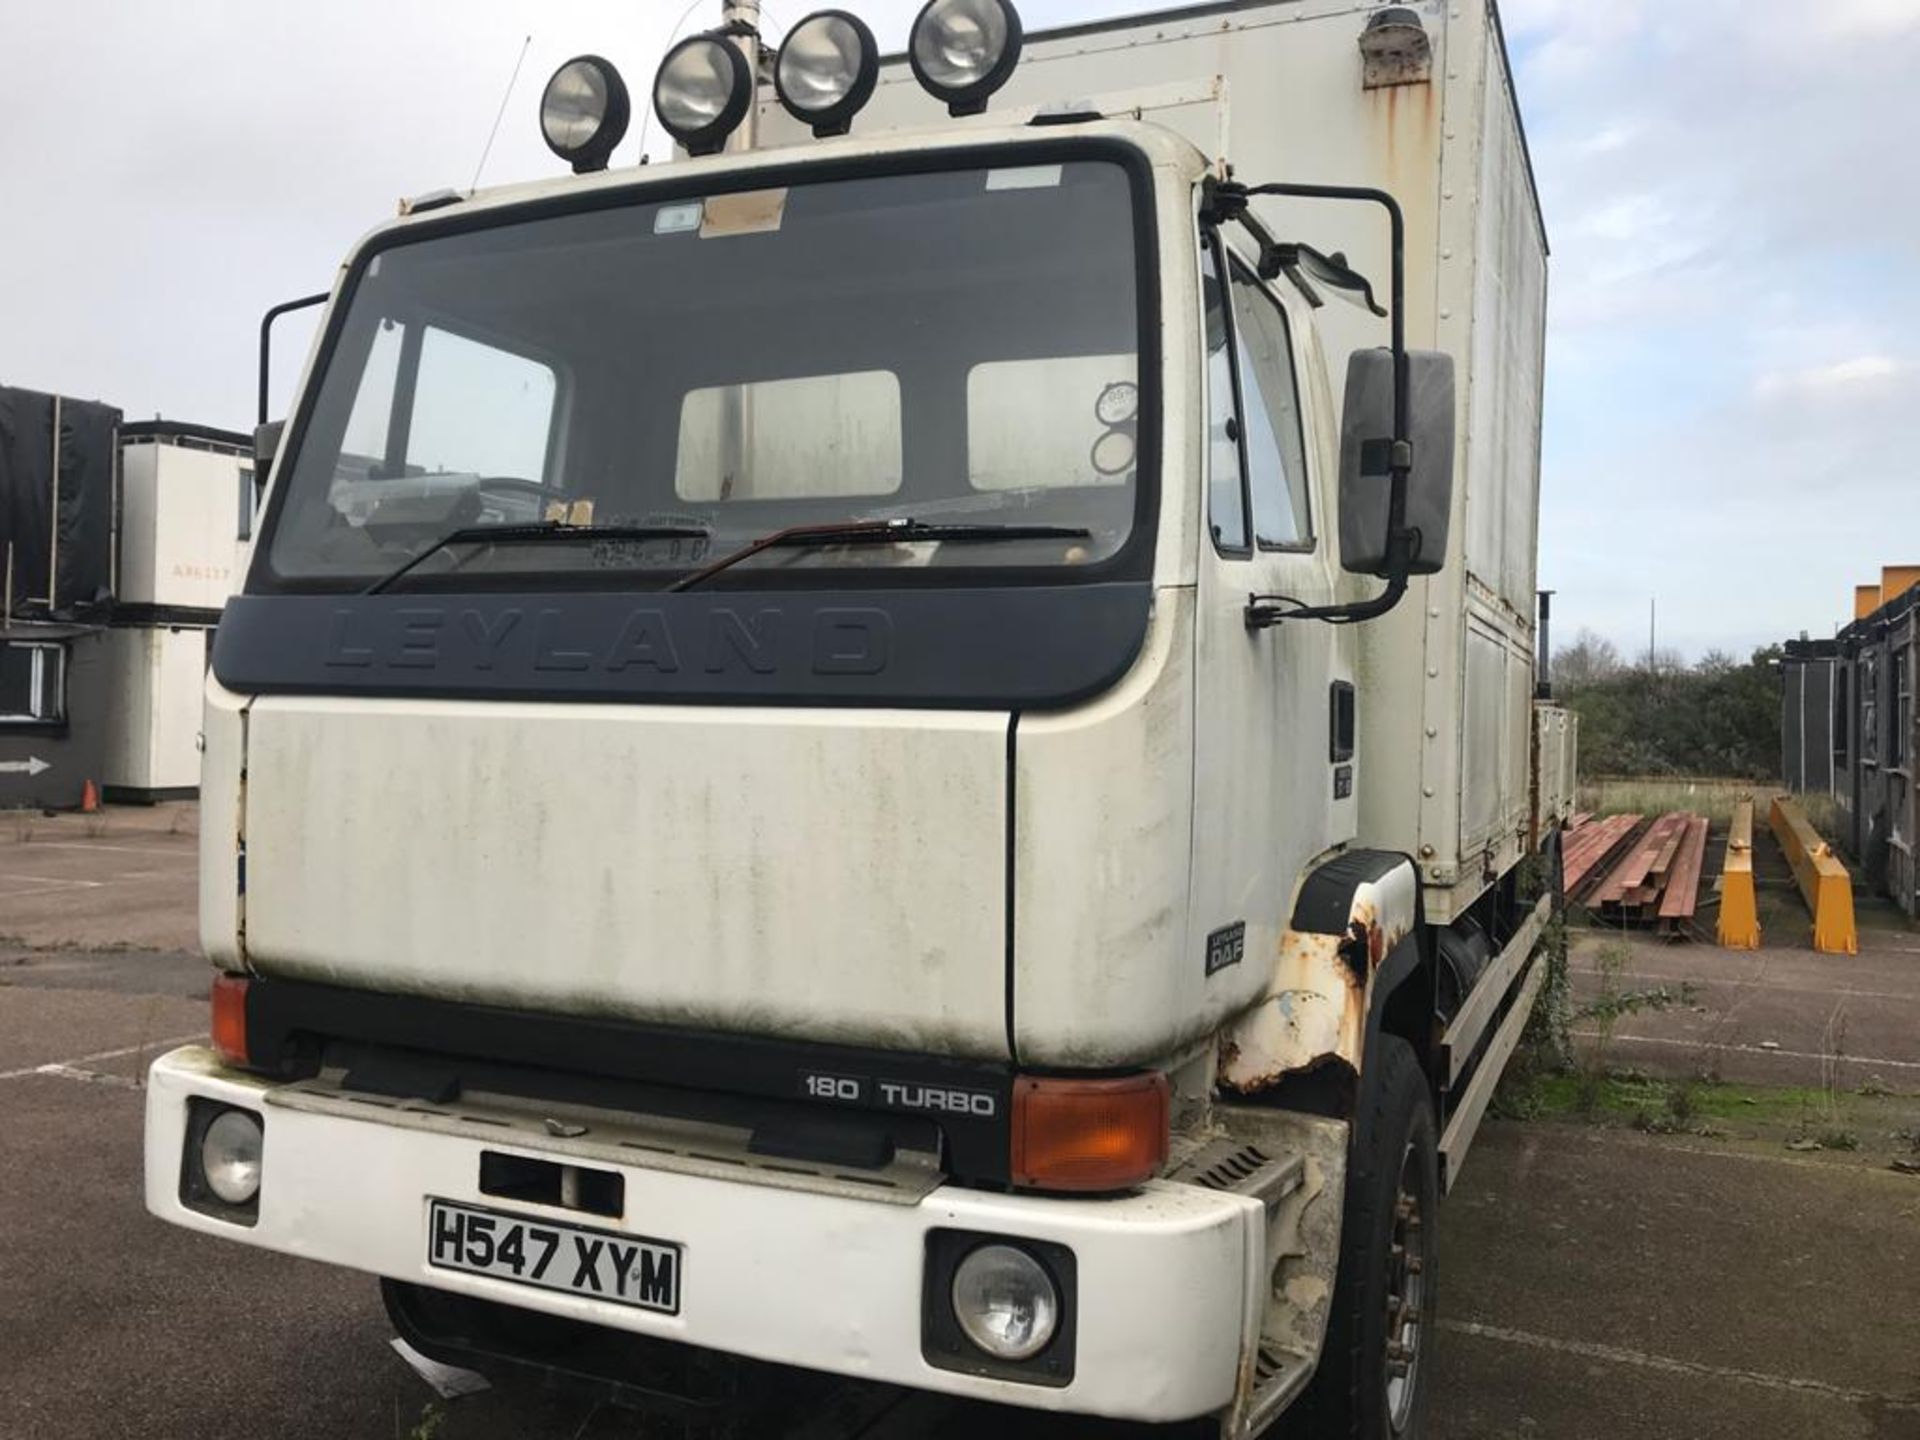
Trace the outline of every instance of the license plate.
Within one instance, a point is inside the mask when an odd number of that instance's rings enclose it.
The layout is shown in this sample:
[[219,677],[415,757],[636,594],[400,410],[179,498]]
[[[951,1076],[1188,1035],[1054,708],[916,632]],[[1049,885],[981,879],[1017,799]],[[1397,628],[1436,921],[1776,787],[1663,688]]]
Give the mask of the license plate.
[[432,1267],[485,1275],[570,1294],[601,1299],[668,1314],[679,1313],[683,1247],[670,1242],[527,1217],[438,1199],[430,1200],[426,1258]]

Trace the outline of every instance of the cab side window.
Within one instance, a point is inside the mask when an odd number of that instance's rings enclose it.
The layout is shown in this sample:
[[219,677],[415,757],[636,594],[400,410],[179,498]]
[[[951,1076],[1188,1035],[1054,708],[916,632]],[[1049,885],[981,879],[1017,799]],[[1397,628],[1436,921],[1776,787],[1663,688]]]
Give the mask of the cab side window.
[[1241,265],[1232,263],[1232,289],[1247,462],[1256,541],[1264,549],[1308,549],[1313,542],[1299,396],[1286,315]]
[[1205,312],[1206,374],[1208,397],[1208,524],[1216,548],[1227,554],[1247,554],[1251,548],[1247,510],[1247,492],[1241,466],[1239,428],[1236,412],[1234,371],[1226,305],[1216,257],[1217,239],[1210,235],[1202,241],[1202,276]]

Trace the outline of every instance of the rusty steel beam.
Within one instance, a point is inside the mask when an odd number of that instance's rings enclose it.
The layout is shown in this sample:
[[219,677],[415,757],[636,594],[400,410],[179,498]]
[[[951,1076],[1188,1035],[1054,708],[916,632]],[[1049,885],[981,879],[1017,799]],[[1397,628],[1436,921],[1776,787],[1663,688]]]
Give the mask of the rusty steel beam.
[[1770,814],[1771,827],[1789,861],[1800,890],[1814,920],[1814,948],[1822,953],[1856,955],[1858,950],[1850,872],[1812,827],[1799,803],[1783,797],[1775,797]]
[[1658,919],[1672,931],[1681,932],[1690,927],[1697,910],[1699,886],[1703,870],[1709,826],[1705,816],[1691,815],[1688,819],[1672,864],[1668,870],[1658,909]]
[[1758,915],[1752,851],[1754,808],[1752,800],[1738,802],[1734,810],[1720,882],[1720,903],[1717,934],[1718,943],[1723,949],[1758,950],[1761,944],[1761,928]]
[[1592,822],[1571,833],[1563,851],[1563,874],[1565,890],[1569,897],[1578,896],[1606,867],[1639,828],[1642,818],[1639,814],[1613,816]]

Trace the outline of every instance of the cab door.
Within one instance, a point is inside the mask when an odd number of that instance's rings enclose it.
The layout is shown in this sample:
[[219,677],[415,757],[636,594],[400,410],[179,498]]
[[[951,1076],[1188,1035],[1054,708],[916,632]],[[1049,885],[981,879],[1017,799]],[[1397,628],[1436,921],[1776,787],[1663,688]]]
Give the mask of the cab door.
[[1336,585],[1328,497],[1331,457],[1326,416],[1305,402],[1298,317],[1217,235],[1207,235],[1202,262],[1207,363],[1208,444],[1207,515],[1198,568],[1194,846],[1190,936],[1211,977],[1242,962],[1265,974],[1273,962],[1298,878],[1314,858],[1354,833],[1357,814],[1351,736],[1352,677],[1338,628],[1317,622],[1284,623],[1261,631],[1247,628],[1246,613],[1250,596],[1286,596],[1308,606],[1332,602]]

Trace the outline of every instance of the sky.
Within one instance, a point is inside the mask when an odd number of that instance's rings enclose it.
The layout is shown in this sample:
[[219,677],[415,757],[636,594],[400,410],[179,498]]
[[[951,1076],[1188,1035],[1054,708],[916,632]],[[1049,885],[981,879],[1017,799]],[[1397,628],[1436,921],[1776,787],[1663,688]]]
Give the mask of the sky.
[[[1694,658],[1712,647],[1737,653],[1805,631],[1822,636],[1849,617],[1852,588],[1889,563],[1920,563],[1920,103],[1909,57],[1920,40],[1920,0],[1507,0],[1502,4],[1552,247],[1540,583],[1555,590],[1556,636],[1592,629],[1631,653],[1645,650],[1650,601],[1657,601],[1660,647]],[[253,419],[257,325],[269,304],[326,289],[351,244],[409,195],[471,185],[524,43],[525,56],[480,178],[489,184],[563,173],[536,133],[538,90],[561,60],[591,50],[616,62],[640,99],[671,33],[707,24],[716,0],[428,0],[329,0],[328,4],[0,0],[0,381],[108,401],[128,413],[246,429]],[[1028,28],[1149,8],[1138,0],[1023,0]],[[856,0],[888,50],[900,49],[918,0]],[[291,323],[276,353],[274,413],[283,411],[311,333]],[[808,6],[769,2],[770,35]],[[638,159],[641,116],[620,157]]]

